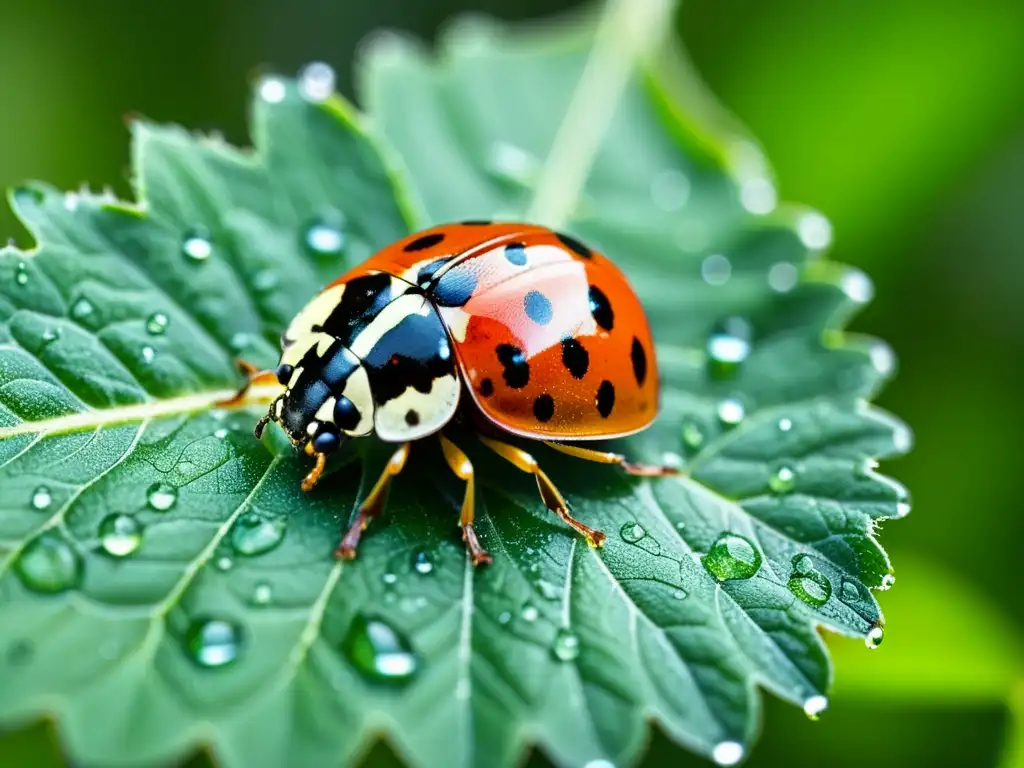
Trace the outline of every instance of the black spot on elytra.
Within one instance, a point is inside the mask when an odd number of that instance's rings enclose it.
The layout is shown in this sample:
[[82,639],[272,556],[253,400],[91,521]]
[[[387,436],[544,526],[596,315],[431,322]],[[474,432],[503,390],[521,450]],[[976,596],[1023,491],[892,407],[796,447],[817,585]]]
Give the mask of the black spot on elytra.
[[488,397],[492,395],[494,391],[493,383],[490,378],[485,378],[480,382],[478,390],[481,396]]
[[333,415],[335,424],[342,430],[350,431],[358,425],[361,418],[360,413],[351,400],[344,396],[337,397]]
[[642,386],[646,378],[647,372],[647,362],[646,353],[641,343],[638,338],[634,337],[631,349],[631,359],[634,373],[637,383]]
[[567,338],[562,340],[562,360],[563,364],[573,377],[577,379],[582,379],[588,371],[589,365],[589,353],[581,343],[575,338]]
[[431,281],[435,273],[450,260],[449,257],[442,257],[426,264],[418,271],[416,279],[417,284],[423,286]]
[[533,407],[533,412],[538,421],[543,422],[547,422],[552,418],[554,411],[554,401],[551,395],[545,393],[539,396],[534,400]]
[[607,331],[611,331],[614,324],[614,314],[609,301],[603,292],[594,285],[590,285],[589,290],[589,297],[590,311],[596,322],[600,327]]
[[424,250],[438,244],[444,240],[445,236],[443,233],[433,233],[419,237],[408,243],[402,248],[406,252],[412,252]]
[[553,310],[551,302],[545,295],[536,290],[531,290],[524,297],[524,308],[527,315],[531,320],[541,325],[546,325],[552,318],[553,314]]
[[529,366],[521,349],[513,345],[501,344],[496,347],[497,358],[503,367],[503,377],[507,385],[513,389],[519,389],[526,386],[529,381],[530,371]]
[[477,285],[477,278],[472,269],[466,266],[456,266],[442,275],[430,291],[431,296],[436,304],[446,307],[460,307],[466,304],[471,297]]
[[556,233],[556,235],[563,244],[581,257],[589,259],[593,257],[593,251],[578,240],[569,235],[561,233]]
[[417,411],[410,409],[405,415],[405,421],[408,426],[413,427],[417,426],[420,421],[420,417]]
[[602,418],[608,418],[613,409],[615,401],[615,390],[613,385],[610,381],[606,380],[601,382],[596,395],[596,406],[598,411]]
[[363,359],[363,365],[367,372],[375,403],[381,405],[399,396],[409,387],[425,394],[431,390],[434,380],[446,376],[454,376],[454,365],[449,346],[445,344],[446,334],[436,313],[431,311],[424,315],[413,313],[408,315],[382,336]]
[[504,253],[506,259],[512,264],[518,266],[524,266],[527,262],[527,256],[524,243],[514,242],[505,246]]
[[346,283],[339,302],[321,326],[314,326],[313,331],[322,331],[340,340],[345,346],[349,346],[357,334],[394,298],[391,288],[391,276],[384,273],[377,273],[356,278]]

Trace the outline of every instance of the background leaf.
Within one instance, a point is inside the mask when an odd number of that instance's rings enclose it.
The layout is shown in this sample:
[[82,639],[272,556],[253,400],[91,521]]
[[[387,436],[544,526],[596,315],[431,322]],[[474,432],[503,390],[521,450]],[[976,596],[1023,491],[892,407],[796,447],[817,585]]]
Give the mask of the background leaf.
[[[319,103],[319,80],[261,80],[255,118],[256,157],[243,156],[175,129],[140,127],[135,138],[142,210],[34,186],[14,194],[16,208],[41,243],[38,253],[3,252],[4,489],[1,648],[8,649],[0,715],[9,721],[56,709],[72,753],[86,762],[127,763],[165,759],[204,737],[228,764],[320,764],[350,759],[382,728],[412,765],[508,764],[534,740],[558,763],[631,762],[640,751],[651,713],[672,737],[725,763],[738,758],[756,729],[754,681],[815,713],[823,705],[830,669],[814,625],[876,638],[881,615],[869,588],[885,586],[890,564],[872,536],[875,521],[906,511],[905,492],[866,463],[909,448],[907,429],[863,404],[892,370],[891,352],[877,342],[844,340],[835,327],[871,295],[867,278],[814,260],[828,240],[827,222],[810,211],[778,211],[762,159],[750,144],[719,148],[681,122],[654,69],[625,75],[623,98],[595,104],[615,115],[580,190],[559,188],[565,161],[554,137],[588,56],[602,64],[632,63],[614,32],[625,5],[614,5],[597,34],[588,22],[556,38],[524,39],[481,28],[453,31],[439,69],[393,38],[370,58],[368,104],[397,151],[426,213],[413,217],[375,148],[338,100]],[[539,504],[528,479],[483,457],[463,438],[483,480],[479,528],[496,564],[474,574],[454,533],[459,484],[445,476],[433,446],[421,446],[354,564],[334,564],[326,556],[364,481],[345,461],[321,491],[300,500],[301,459],[248,437],[253,415],[209,408],[236,383],[229,363],[236,353],[269,365],[279,329],[320,283],[406,231],[407,222],[525,214],[546,192],[571,214],[567,225],[621,262],[651,310],[667,391],[659,425],[623,447],[638,458],[678,457],[688,470],[678,481],[638,481],[537,450],[582,518],[614,535],[599,554],[576,542]],[[358,458],[370,480],[383,456],[369,445]]]

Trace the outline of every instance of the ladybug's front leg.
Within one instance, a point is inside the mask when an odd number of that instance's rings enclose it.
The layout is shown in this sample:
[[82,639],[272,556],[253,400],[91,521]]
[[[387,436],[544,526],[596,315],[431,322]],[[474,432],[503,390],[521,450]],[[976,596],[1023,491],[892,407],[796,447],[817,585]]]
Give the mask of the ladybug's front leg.
[[387,490],[391,479],[400,473],[404,467],[409,453],[409,443],[405,443],[392,455],[374,486],[358,508],[356,515],[335,551],[335,557],[339,559],[354,559],[361,535],[373,517],[375,517],[382,511]]

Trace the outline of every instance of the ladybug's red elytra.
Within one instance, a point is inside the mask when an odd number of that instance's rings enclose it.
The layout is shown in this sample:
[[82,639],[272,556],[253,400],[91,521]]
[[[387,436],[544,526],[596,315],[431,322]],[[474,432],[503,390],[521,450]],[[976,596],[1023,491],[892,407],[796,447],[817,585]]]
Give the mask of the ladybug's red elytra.
[[327,458],[346,438],[371,435],[399,445],[340,542],[335,556],[353,558],[363,529],[381,511],[387,485],[405,466],[410,442],[437,434],[450,469],[467,483],[459,524],[474,565],[492,561],[474,533],[474,470],[468,458],[442,431],[461,407],[478,426],[478,438],[498,455],[535,477],[545,505],[597,547],[606,536],[572,517],[565,499],[529,453],[501,439],[509,435],[542,441],[553,449],[586,460],[617,465],[633,475],[672,474],[670,468],[629,463],[623,455],[574,445],[574,441],[622,437],[645,429],[657,415],[659,395],[658,371],[650,328],[638,298],[615,265],[574,238],[540,226],[517,223],[465,222],[432,227],[385,248],[329,285],[299,312],[281,338],[282,355],[276,371],[261,371],[240,362],[249,379],[236,400],[254,383],[276,379],[285,389],[254,428],[258,439],[268,421],[278,422],[293,443],[317,460],[301,487],[307,492],[317,484]]

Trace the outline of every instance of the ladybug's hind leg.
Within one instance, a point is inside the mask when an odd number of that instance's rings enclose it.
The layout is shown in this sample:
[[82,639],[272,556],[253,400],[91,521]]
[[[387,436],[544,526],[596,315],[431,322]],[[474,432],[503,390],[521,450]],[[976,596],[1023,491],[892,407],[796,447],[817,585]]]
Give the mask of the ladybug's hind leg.
[[544,504],[570,526],[586,538],[589,544],[594,547],[601,547],[606,539],[606,535],[600,531],[590,528],[570,515],[567,502],[553,483],[541,469],[536,461],[529,453],[514,446],[491,438],[480,436],[479,438],[486,446],[521,470],[534,475]]
[[409,454],[409,443],[404,443],[390,458],[377,481],[358,509],[356,515],[335,551],[335,557],[339,559],[354,559],[361,535],[371,520],[382,511],[387,490],[392,478],[400,473],[404,467]]
[[262,370],[244,360],[236,360],[236,366],[246,378],[245,382],[235,395],[214,404],[219,407],[226,407],[237,406],[244,402],[246,395],[253,386],[277,384],[278,380],[276,371],[268,370]]
[[630,475],[653,477],[678,474],[678,469],[666,466],[639,464],[630,462],[621,454],[590,449],[568,444],[544,441],[546,445],[559,452],[578,458],[599,463],[611,464],[619,466]]
[[440,440],[445,459],[452,471],[460,478],[466,481],[466,487],[460,517],[463,538],[474,565],[488,564],[492,563],[492,558],[482,547],[473,528],[475,496],[474,471],[473,467],[467,456],[447,438],[441,435]]

